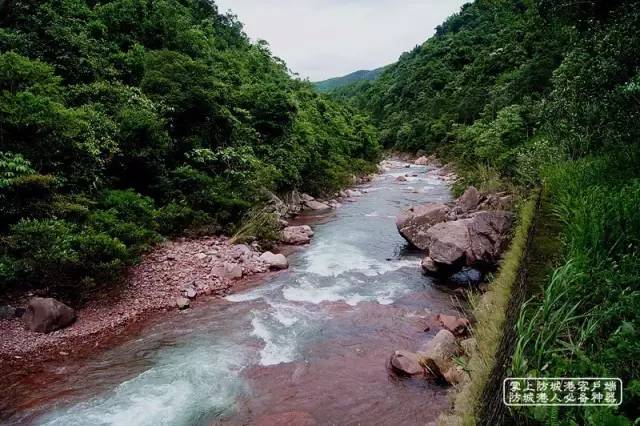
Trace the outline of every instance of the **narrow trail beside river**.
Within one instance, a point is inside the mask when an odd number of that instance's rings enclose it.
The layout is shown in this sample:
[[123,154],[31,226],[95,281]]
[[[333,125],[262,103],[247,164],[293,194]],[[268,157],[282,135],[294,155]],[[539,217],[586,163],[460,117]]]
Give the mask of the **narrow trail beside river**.
[[[420,270],[420,254],[408,250],[394,223],[398,212],[412,204],[451,199],[446,183],[426,174],[427,168],[394,161],[392,169],[359,188],[367,192],[314,225],[315,235],[310,246],[294,253],[290,258],[290,269],[245,292],[229,295],[226,299],[167,316],[167,320],[149,325],[120,345],[83,360],[71,360],[66,364],[54,364],[36,377],[27,378],[15,390],[27,396],[3,415],[7,424],[92,425],[135,425],[278,424],[429,424],[448,406],[447,389],[423,379],[400,380],[388,373],[387,362],[394,349],[416,350],[438,332],[434,314],[455,312],[450,296],[433,287]],[[396,177],[410,173],[406,182],[396,182]]]

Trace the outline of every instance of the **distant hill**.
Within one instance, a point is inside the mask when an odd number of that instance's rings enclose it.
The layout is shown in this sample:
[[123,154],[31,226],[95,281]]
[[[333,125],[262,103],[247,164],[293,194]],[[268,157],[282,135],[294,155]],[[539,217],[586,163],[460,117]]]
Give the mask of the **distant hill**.
[[326,93],[338,88],[360,81],[372,81],[377,79],[378,77],[388,66],[384,66],[373,70],[359,70],[341,77],[337,77],[318,82],[313,83],[316,88],[319,92]]

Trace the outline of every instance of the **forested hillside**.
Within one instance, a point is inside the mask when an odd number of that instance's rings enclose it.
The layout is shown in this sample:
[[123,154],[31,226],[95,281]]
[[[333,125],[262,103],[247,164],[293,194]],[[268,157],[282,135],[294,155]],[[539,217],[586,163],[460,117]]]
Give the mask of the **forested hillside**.
[[630,424],[640,416],[640,366],[637,355],[640,350],[640,154],[638,117],[640,113],[640,4],[636,1],[555,2],[546,0],[506,1],[477,0],[439,26],[435,36],[402,57],[374,82],[337,89],[335,96],[369,112],[379,126],[385,147],[403,151],[427,151],[456,164],[465,181],[489,190],[505,190],[525,195],[527,188],[544,187],[542,231],[550,245],[533,249],[553,259],[540,282],[528,282],[531,299],[522,310],[517,326],[517,346],[509,373],[514,376],[573,377],[621,377],[625,383],[624,402],[618,409],[537,409],[521,413],[549,424]]
[[0,290],[45,287],[63,289],[71,297],[116,277],[121,267],[134,261],[142,252],[165,236],[182,235],[188,230],[229,231],[265,196],[265,190],[281,193],[296,188],[313,193],[329,192],[348,183],[352,175],[372,169],[380,153],[376,131],[362,114],[315,93],[311,84],[291,78],[285,64],[271,56],[267,44],[251,44],[236,18],[219,14],[214,3],[201,0],[120,0],[106,1],[70,0],[15,0],[2,3],[0,22],[0,234]]
[[360,70],[341,77],[337,77],[313,83],[317,90],[322,93],[326,93],[345,86],[358,82],[376,80],[379,76],[387,67],[381,67],[373,70]]

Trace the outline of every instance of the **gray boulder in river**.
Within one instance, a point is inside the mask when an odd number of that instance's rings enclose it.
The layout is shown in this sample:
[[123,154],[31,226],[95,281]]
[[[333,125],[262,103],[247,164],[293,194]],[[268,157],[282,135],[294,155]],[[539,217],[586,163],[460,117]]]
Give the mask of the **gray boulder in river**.
[[429,203],[413,207],[404,212],[397,218],[396,223],[399,232],[409,243],[422,250],[426,250],[430,242],[427,237],[426,233],[430,227],[446,220],[450,209],[446,205],[438,203]]
[[26,310],[22,318],[27,329],[36,332],[47,333],[67,326],[74,322],[76,318],[75,311],[71,308],[58,300],[51,298],[46,298],[34,297],[29,302]]
[[491,269],[496,266],[508,242],[510,229],[513,222],[513,213],[502,211],[485,211],[474,213],[471,217],[437,224],[426,231],[424,240],[428,243],[426,249],[428,256],[422,263],[425,272],[434,273],[449,273],[458,270],[464,266],[468,266]]

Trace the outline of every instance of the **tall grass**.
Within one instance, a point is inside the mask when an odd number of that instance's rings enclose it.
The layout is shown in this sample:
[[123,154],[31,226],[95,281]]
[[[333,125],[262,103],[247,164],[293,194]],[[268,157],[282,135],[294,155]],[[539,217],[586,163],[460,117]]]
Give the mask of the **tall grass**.
[[230,239],[231,244],[243,243],[255,241],[259,241],[265,248],[269,248],[274,245],[279,236],[279,226],[278,222],[279,216],[270,206],[252,209],[245,215],[242,222]]
[[518,338],[512,363],[514,374],[520,376],[572,377],[611,376],[622,378],[625,384],[625,402],[618,410],[590,408],[581,410],[570,408],[560,410],[530,409],[523,413],[545,424],[560,422],[564,424],[600,424],[612,422],[624,424],[640,415],[640,290],[640,182],[635,164],[625,164],[624,160],[600,157],[563,164],[546,170],[548,190],[555,218],[562,226],[559,237],[563,244],[561,261],[544,284],[541,294],[527,302],[516,324]]

